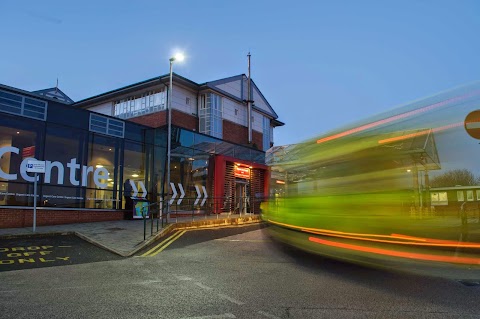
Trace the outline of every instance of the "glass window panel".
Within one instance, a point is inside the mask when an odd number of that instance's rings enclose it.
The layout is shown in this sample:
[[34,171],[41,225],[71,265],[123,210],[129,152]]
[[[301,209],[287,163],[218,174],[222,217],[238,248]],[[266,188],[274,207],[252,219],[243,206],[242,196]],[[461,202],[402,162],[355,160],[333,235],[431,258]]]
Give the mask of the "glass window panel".
[[[25,180],[20,171],[20,167],[25,159],[34,157],[38,159],[42,159],[43,148],[36,145],[42,145],[42,134],[44,127],[44,122],[35,121],[19,117],[5,115],[0,117],[0,149],[13,147],[12,152],[5,152],[0,158],[0,167],[1,171],[10,176],[1,180],[13,182],[30,182],[30,180]],[[33,175],[27,174],[32,182],[33,180]]]
[[[132,182],[138,190],[137,197],[141,197],[143,195],[143,191],[139,185],[143,184],[146,189],[148,185],[147,183],[148,179],[146,175],[147,171],[146,168],[148,164],[147,162],[146,145],[134,142],[126,141],[124,148],[124,156],[123,179],[122,183],[124,188],[127,187],[126,193],[122,194],[123,199],[123,205],[126,209],[130,209],[130,204],[127,197],[129,183]],[[135,195],[133,188],[132,190],[131,196]]]
[[474,199],[473,190],[467,190],[467,201],[474,201]]
[[463,191],[457,191],[457,200],[460,201],[464,201],[464,195]]
[[15,108],[19,108],[20,109],[22,104],[21,102],[9,99],[1,98],[0,99],[0,104],[4,104]]
[[33,206],[33,183],[20,183],[16,182],[0,181],[0,206]]
[[174,140],[172,140],[172,145],[176,145],[174,143],[180,144],[181,146],[188,147],[192,147],[194,143],[194,133],[180,128],[172,128],[172,135],[174,136]]
[[[88,133],[83,130],[52,124],[47,125],[45,144],[45,154],[44,158],[48,163],[46,172],[43,176],[43,180],[45,184],[62,185],[76,187],[75,197],[84,196],[84,190],[80,188],[81,182],[81,168],[74,168],[75,165],[85,165],[84,157],[85,157]],[[73,166],[70,168],[66,165]]]
[[22,101],[22,97],[19,95],[9,93],[4,91],[0,91],[0,97],[3,97],[8,99],[17,101],[21,102]]
[[30,117],[40,119],[44,119],[44,114],[41,114],[37,112],[33,112],[25,110],[23,114],[24,115],[28,117]]
[[237,159],[251,160],[251,156],[250,149],[240,146],[236,146],[234,150],[234,157],[239,158]]
[[[94,208],[98,207],[98,201],[103,198],[105,202],[102,208],[114,208],[114,205],[116,197],[114,192],[117,181],[115,177],[118,176],[117,170],[118,156],[119,152],[118,147],[119,140],[96,134],[92,134],[88,147],[88,159],[86,168],[82,168],[82,177],[81,186],[87,186],[86,195],[86,208]],[[93,200],[88,200],[88,198],[93,198]]]
[[215,152],[215,145],[218,140],[208,136],[200,134],[195,134],[194,137],[194,148],[201,151],[213,153]]
[[10,106],[0,103],[0,110],[1,110],[8,113],[19,114],[21,113],[21,109]]
[[41,206],[47,207],[70,208],[81,208],[85,207],[85,193],[82,189],[81,193],[78,187],[59,186],[57,185],[49,185],[47,184],[42,186]]
[[45,107],[45,105],[46,103],[42,101],[34,100],[29,98],[25,98],[25,103],[28,104],[34,105],[42,108],[43,110]]

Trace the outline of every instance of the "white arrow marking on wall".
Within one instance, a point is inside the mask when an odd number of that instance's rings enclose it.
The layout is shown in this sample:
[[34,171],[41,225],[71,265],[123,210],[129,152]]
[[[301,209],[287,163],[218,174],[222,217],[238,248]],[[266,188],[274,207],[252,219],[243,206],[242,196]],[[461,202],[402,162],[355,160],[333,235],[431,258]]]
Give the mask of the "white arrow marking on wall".
[[200,191],[197,185],[195,185],[195,188],[197,193],[197,197],[194,203],[194,205],[197,205],[200,199],[201,195]]
[[177,202],[177,204],[181,204],[182,201],[184,196],[185,196],[185,194],[182,184],[179,183],[178,185],[180,190],[181,195]]
[[201,205],[202,207],[205,203],[208,197],[207,192],[205,186],[202,186],[203,192],[205,197],[204,198],[202,201]]
[[[130,184],[133,190],[133,193],[131,197],[137,197],[138,193],[138,189],[134,182],[135,181],[129,180]],[[139,181],[138,184],[141,191],[143,192],[141,198],[145,198],[147,194],[147,192],[144,183],[141,181]]]
[[173,196],[171,198],[169,202],[169,205],[172,205],[177,195],[177,190],[176,192],[175,184],[171,182],[170,184],[173,192]]
[[134,182],[135,181],[129,180],[129,182],[133,190],[133,192],[132,197],[136,197],[138,193],[138,190]]
[[147,190],[146,189],[143,181],[139,181],[138,183],[139,187],[143,192],[142,196],[140,197],[145,198],[147,194]]

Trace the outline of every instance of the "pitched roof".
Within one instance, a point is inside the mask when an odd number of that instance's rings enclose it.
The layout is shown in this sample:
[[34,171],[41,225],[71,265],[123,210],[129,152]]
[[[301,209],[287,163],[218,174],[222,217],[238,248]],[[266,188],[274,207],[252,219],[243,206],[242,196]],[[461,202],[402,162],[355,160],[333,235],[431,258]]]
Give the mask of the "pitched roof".
[[59,100],[68,104],[70,104],[74,103],[74,101],[62,91],[57,87],[53,87],[51,88],[41,90],[33,91],[32,92],[32,93],[58,100]]

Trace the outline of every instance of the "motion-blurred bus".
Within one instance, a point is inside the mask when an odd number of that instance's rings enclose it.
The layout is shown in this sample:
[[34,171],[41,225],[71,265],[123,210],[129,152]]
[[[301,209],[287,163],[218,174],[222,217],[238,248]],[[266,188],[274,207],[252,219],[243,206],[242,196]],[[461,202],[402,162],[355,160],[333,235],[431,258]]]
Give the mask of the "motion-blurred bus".
[[462,87],[411,103],[352,125],[297,144],[271,148],[266,157],[271,168],[270,199],[262,205],[262,218],[269,223],[272,234],[281,241],[318,254],[360,263],[391,268],[424,270],[433,275],[480,278],[480,82]]

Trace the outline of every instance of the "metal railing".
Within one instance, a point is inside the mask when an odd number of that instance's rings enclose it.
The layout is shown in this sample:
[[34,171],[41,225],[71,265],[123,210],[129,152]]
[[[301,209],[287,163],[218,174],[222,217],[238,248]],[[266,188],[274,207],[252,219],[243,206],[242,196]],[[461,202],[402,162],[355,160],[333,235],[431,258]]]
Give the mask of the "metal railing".
[[234,198],[230,197],[206,198],[208,199],[188,198],[184,197],[179,203],[177,197],[170,207],[170,213],[167,215],[167,206],[160,198],[160,202],[151,203],[141,208],[141,214],[144,225],[144,241],[147,237],[147,228],[148,220],[150,220],[150,236],[152,236],[164,227],[164,225],[179,222],[179,218],[183,221],[190,220],[192,221],[211,218],[219,219],[220,216],[228,218],[235,216],[241,217],[260,213],[260,203],[265,200],[263,198],[241,197]]

